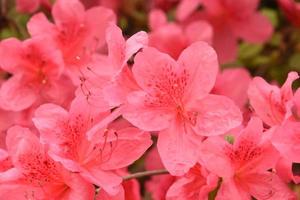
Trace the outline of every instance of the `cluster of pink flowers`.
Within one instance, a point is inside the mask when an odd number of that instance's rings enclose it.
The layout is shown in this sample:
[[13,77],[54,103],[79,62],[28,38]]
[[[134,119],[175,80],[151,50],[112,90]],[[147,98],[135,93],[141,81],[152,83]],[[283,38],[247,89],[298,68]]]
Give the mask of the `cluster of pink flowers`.
[[[297,198],[287,183],[300,183],[300,176],[292,170],[293,163],[300,163],[300,89],[293,91],[292,84],[299,76],[297,72],[290,72],[282,87],[270,84],[260,77],[253,77],[243,68],[220,70],[219,64],[235,60],[238,40],[242,39],[249,42],[260,43],[269,39],[274,29],[268,19],[257,11],[259,0],[183,0],[178,3],[175,21],[169,22],[164,11],[174,0],[152,1],[149,16],[149,33],[141,31],[125,39],[121,30],[116,24],[117,17],[112,9],[104,6],[106,1],[99,1],[96,6],[86,7],[78,0],[56,0],[52,6],[49,1],[39,0],[32,1],[18,0],[18,9],[32,13],[41,5],[51,8],[52,20],[42,13],[34,14],[26,26],[31,37],[23,41],[13,38],[0,41],[0,69],[8,75],[0,81],[0,199],[15,200],[94,200],[141,200],[139,183],[135,179],[123,180],[129,173],[127,168],[145,154],[145,170],[166,169],[169,174],[151,177],[145,184],[145,189],[150,192],[154,200],[205,200],[215,190],[217,200],[249,200],[253,197],[259,200],[291,200]],[[116,10],[118,1],[111,1]],[[287,1],[281,0],[283,6]]]

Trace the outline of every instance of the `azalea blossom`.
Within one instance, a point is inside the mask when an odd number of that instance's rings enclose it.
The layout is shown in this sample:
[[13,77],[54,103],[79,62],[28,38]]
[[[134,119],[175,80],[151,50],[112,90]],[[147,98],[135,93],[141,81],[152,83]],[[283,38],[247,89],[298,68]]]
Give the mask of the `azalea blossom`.
[[[68,79],[62,75],[64,69],[64,65],[61,53],[49,40],[49,38],[39,37],[28,39],[22,42],[16,39],[12,38],[4,40],[0,43],[0,68],[13,75],[1,85],[0,94],[0,106],[2,109],[14,111],[21,111],[31,106],[35,103],[44,101],[53,102],[60,104],[62,104],[70,97],[66,95],[68,90],[72,90],[72,85],[68,84]],[[60,94],[63,90],[66,94]]]
[[218,53],[221,64],[222,63],[230,62],[235,60],[237,56],[238,39],[240,38],[252,43],[261,43],[270,39],[273,29],[271,23],[268,18],[256,11],[256,10],[260,1],[256,0],[251,1],[247,0],[233,1],[235,0],[184,0],[178,9],[177,16],[180,20],[184,20],[193,13],[199,5],[203,5],[203,10],[201,11],[200,18],[208,20],[213,27],[213,45]]
[[86,181],[77,174],[71,173],[60,164],[51,159],[47,154],[48,148],[44,145],[40,143],[38,138],[27,128],[15,126],[8,130],[8,133],[6,141],[8,149],[8,154],[12,161],[13,166],[5,171],[0,173],[0,179],[1,183],[0,188],[0,192],[1,196],[11,199],[66,199],[70,200],[73,199],[92,200],[94,197],[94,186]]
[[288,76],[286,81],[281,88],[275,85],[270,85],[263,79],[259,77],[255,77],[250,84],[248,92],[250,103],[253,108],[255,112],[264,122],[270,126],[280,125],[281,123],[290,118],[297,118],[296,108],[295,105],[300,103],[295,103],[293,97],[292,82],[299,78],[298,72],[290,72]]
[[97,52],[105,43],[105,31],[109,24],[115,22],[115,14],[110,10],[103,7],[96,7],[86,10],[79,0],[57,0],[52,9],[52,13],[54,20],[54,24],[50,22],[43,13],[38,13],[31,18],[27,26],[30,34],[34,37],[37,36],[45,35],[51,38],[59,50],[61,50],[66,67],[66,70],[75,83],[79,82],[80,69],[86,67],[91,63],[96,62]]
[[158,142],[158,150],[165,166],[169,170],[171,174],[181,175],[197,162],[196,143],[200,144],[204,136],[209,136],[222,134],[241,123],[241,113],[231,100],[223,96],[211,95],[209,93],[213,86],[215,81],[218,68],[217,58],[215,52],[210,46],[203,42],[196,42],[182,52],[177,62],[166,54],[160,52],[153,48],[146,48],[135,57],[135,62],[132,69],[134,77],[141,89],[128,94],[128,104],[124,111],[123,116],[133,124],[143,130],[152,131],[160,131]]
[[152,143],[149,134],[132,127],[128,127],[120,129],[110,126],[98,131],[97,135],[94,135],[92,139],[88,141],[87,132],[97,122],[101,120],[100,116],[87,106],[86,101],[74,100],[72,104],[69,112],[58,106],[53,104],[45,104],[37,109],[33,120],[35,125],[41,134],[41,140],[49,145],[50,149],[49,153],[52,158],[60,163],[69,170],[73,172],[77,172],[86,180],[97,185],[111,195],[115,195],[119,192],[122,179],[113,171],[125,167],[133,162],[143,154]]
[[200,150],[204,165],[208,170],[222,178],[222,183],[217,195],[216,199],[221,200],[234,199],[251,199],[251,196],[259,200],[266,199],[295,199],[294,195],[277,175],[271,171],[274,167],[279,158],[279,154],[268,139],[264,136],[262,123],[260,119],[256,118],[252,118],[248,124],[248,125],[235,140],[232,145],[222,138],[218,137],[212,137],[205,140]]

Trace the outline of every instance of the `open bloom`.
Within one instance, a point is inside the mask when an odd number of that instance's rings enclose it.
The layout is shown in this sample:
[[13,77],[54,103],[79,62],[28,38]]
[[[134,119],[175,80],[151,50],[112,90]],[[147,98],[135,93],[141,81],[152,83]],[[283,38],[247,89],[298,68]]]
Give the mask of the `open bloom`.
[[237,1],[233,0],[184,0],[178,8],[177,17],[181,20],[185,19],[194,12],[199,5],[203,5],[203,10],[201,13],[201,18],[204,18],[210,22],[213,27],[214,32],[213,39],[213,45],[218,53],[221,63],[232,61],[236,58],[238,44],[237,43],[239,38],[243,39],[248,42],[259,43],[264,42],[270,38],[273,31],[271,23],[267,18],[255,10],[258,8],[259,0],[241,0]]
[[106,111],[110,108],[116,107],[125,102],[127,93],[138,88],[138,87],[127,64],[128,60],[141,49],[148,44],[148,37],[147,32],[141,31],[133,35],[126,40],[123,36],[122,31],[117,25],[111,24],[106,31],[106,41],[108,49],[108,55],[103,55],[100,62],[90,67],[90,70],[85,70],[83,76],[83,80],[77,93],[77,96],[85,96],[90,105]]
[[276,200],[285,199],[295,199],[295,197],[284,183],[280,179],[276,174],[269,170],[273,168],[278,160],[279,154],[273,146],[268,138],[263,136],[263,123],[257,118],[252,118],[246,127],[235,140],[233,144],[229,143],[222,138],[218,137],[211,137],[204,141],[200,149],[202,159],[206,168],[222,178],[222,183],[217,195],[216,200],[222,200],[232,199],[234,200],[247,199],[251,200],[251,196],[259,200],[268,199]]
[[46,35],[52,39],[56,45],[62,52],[67,71],[76,84],[79,82],[79,73],[81,68],[86,66],[92,62],[95,62],[95,55],[97,50],[105,45],[105,31],[109,24],[115,22],[115,14],[110,10],[103,7],[94,7],[88,10],[86,10],[79,0],[57,0],[53,6],[52,10],[52,14],[55,24],[51,23],[43,13],[35,14],[30,20],[28,24],[28,29],[32,37],[43,35]]
[[259,77],[255,77],[250,84],[248,91],[248,95],[250,100],[250,103],[253,108],[255,112],[264,122],[270,126],[281,125],[285,120],[290,119],[298,119],[297,108],[297,104],[299,109],[300,107],[298,101],[295,100],[292,88],[292,82],[299,78],[298,72],[290,72],[286,81],[280,89],[278,86],[269,84],[263,79]]
[[18,126],[14,126],[8,130],[7,140],[6,141],[8,149],[8,153],[12,161],[12,168],[0,173],[0,192],[1,196],[10,199],[60,199],[71,200],[75,199],[86,200],[92,200],[94,197],[94,186],[86,181],[77,174],[71,173],[67,170],[59,163],[50,158],[47,153],[48,149],[45,145],[41,144],[38,139],[29,129]]
[[62,77],[64,65],[61,53],[52,44],[49,38],[39,37],[28,39],[22,42],[14,38],[3,40],[0,44],[0,67],[12,75],[8,80],[2,83],[0,91],[0,105],[2,109],[16,111],[20,111],[30,107],[35,103],[44,101],[53,102],[60,104],[67,100],[66,91],[70,90],[66,83],[68,79]]
[[195,144],[199,145],[203,136],[209,136],[222,134],[241,123],[241,113],[231,100],[225,97],[216,95],[208,95],[215,82],[218,69],[218,65],[216,53],[210,46],[203,42],[196,42],[182,52],[177,62],[167,55],[153,48],[146,48],[141,52],[136,55],[134,65],[132,69],[135,80],[141,89],[128,94],[128,104],[124,110],[123,116],[133,124],[143,130],[152,131],[161,131],[158,140],[158,150],[165,166],[173,174],[182,174],[195,164],[197,157]]
[[88,140],[86,133],[97,122],[101,122],[99,118],[101,115],[96,114],[87,106],[85,101],[81,101],[77,99],[73,101],[69,112],[58,106],[53,104],[44,104],[36,110],[35,118],[33,120],[35,125],[41,133],[41,140],[50,145],[50,155],[53,159],[62,163],[64,167],[73,172],[77,172],[88,181],[97,185],[111,195],[116,195],[119,191],[122,179],[112,170],[115,170],[126,167],[139,158],[147,149],[152,143],[151,139],[149,134],[132,127],[128,127],[120,129],[112,126],[100,130],[93,136],[92,140]]

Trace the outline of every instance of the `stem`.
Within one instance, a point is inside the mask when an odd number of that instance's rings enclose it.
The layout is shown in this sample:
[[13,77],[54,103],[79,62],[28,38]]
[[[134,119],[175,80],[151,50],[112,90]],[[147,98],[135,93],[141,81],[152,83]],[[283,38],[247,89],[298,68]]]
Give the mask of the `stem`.
[[[125,176],[123,177],[123,181],[124,181],[136,178],[140,178],[146,176],[160,175],[165,174],[169,174],[169,172],[168,171],[164,169],[159,169],[161,170],[155,170],[149,171],[139,172]],[[98,194],[100,190],[100,188],[97,188],[96,190],[96,194]]]
[[166,174],[170,173],[168,171],[164,169],[159,169],[161,170],[155,170],[149,171],[139,172],[125,176],[124,175],[123,180],[128,180],[136,178],[140,178],[145,176],[149,176],[158,175]]

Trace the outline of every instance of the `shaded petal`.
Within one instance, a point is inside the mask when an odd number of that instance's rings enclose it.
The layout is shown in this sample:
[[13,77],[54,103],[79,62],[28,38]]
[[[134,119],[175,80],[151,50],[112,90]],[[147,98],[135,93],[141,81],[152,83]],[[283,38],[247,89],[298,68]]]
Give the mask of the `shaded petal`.
[[245,21],[245,20],[239,22],[235,22],[232,26],[236,35],[249,42],[258,43],[264,42],[268,40],[272,36],[273,30],[272,24],[271,23],[267,17],[259,13],[255,13],[257,14],[254,14]]
[[182,2],[181,0],[177,8],[176,13],[176,18],[180,21],[184,20],[189,16],[191,15],[193,11],[195,11],[200,4],[201,2],[201,0],[183,0]]

